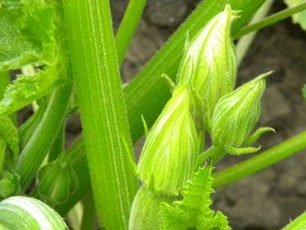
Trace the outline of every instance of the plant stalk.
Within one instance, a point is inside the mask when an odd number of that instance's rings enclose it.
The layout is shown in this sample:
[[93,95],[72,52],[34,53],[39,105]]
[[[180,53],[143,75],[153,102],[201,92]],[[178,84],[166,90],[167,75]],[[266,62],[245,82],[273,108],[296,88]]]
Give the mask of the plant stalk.
[[297,230],[306,229],[306,212],[304,212],[296,218],[283,228],[281,229],[284,230]]
[[213,185],[215,189],[222,187],[226,185],[244,178],[272,165],[284,159],[289,157],[294,154],[297,153],[306,148],[306,131],[301,133],[273,147],[251,158],[224,170],[216,173],[212,176],[215,178]]
[[101,225],[107,229],[127,229],[130,209],[137,190],[137,179],[132,170],[132,166],[127,163],[132,153],[132,148],[121,83],[112,26],[109,2],[108,0],[63,0],[64,15],[66,22],[71,55],[71,59],[82,124],[86,153],[97,214]]
[[253,24],[247,26],[243,28],[237,33],[234,36],[235,39],[240,37],[246,34],[250,33],[254,31],[257,31],[270,25],[275,24],[275,23],[291,16],[296,13],[300,12],[306,9],[306,3],[302,3],[298,5],[279,12],[263,19],[260,21]]
[[23,190],[29,184],[34,177],[39,167],[47,154],[53,143],[57,133],[60,129],[64,119],[70,96],[71,89],[72,87],[70,83],[66,83],[56,88],[51,97],[49,104],[43,117],[37,128],[35,130],[32,136],[25,147],[22,151],[18,158],[15,166],[15,170],[20,176],[20,183]]
[[124,16],[116,33],[115,39],[116,43],[117,52],[119,65],[121,64],[123,60],[136,29],[139,22],[145,6],[146,4],[146,0],[130,0],[126,10],[124,14]]

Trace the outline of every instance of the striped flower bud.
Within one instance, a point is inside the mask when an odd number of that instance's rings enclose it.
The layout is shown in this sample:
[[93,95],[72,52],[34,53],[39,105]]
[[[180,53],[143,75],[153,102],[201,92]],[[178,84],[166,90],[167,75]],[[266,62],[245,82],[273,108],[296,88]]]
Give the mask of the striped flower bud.
[[67,226],[61,217],[51,208],[42,202],[36,199],[28,197],[18,196],[14,196],[3,200],[0,203],[0,229],[5,229],[24,230],[28,229],[33,230],[68,230]]
[[[237,89],[219,99],[212,117],[212,141],[215,146],[224,148],[228,152],[232,154],[242,154],[256,151],[259,149],[254,147],[238,148],[246,143],[250,137],[250,132],[252,131],[260,116],[261,106],[261,100],[265,87],[265,77],[269,75],[272,72],[268,72],[243,85]],[[271,130],[269,127],[265,131]]]
[[78,185],[78,180],[73,168],[70,165],[63,162],[62,163],[60,159],[56,161],[46,165],[40,170],[39,174],[38,193],[42,199],[51,204],[60,204],[66,201],[73,192],[74,192]]
[[181,62],[178,74],[178,83],[182,82],[189,83],[196,98],[200,100],[203,107],[202,110],[206,119],[206,128],[210,129],[210,121],[211,115],[217,102],[220,97],[232,91],[235,83],[236,75],[236,57],[233,43],[230,37],[230,32],[231,22],[234,17],[231,9],[228,4],[223,11],[217,15],[194,37],[186,51]]
[[184,84],[176,87],[171,98],[166,105],[164,109],[148,134],[138,165],[138,172],[141,180],[146,187],[152,188],[156,191],[176,195],[181,190],[187,180],[191,178],[196,168],[196,162],[199,149],[199,142],[194,122],[190,110],[190,106],[192,100],[188,86]]

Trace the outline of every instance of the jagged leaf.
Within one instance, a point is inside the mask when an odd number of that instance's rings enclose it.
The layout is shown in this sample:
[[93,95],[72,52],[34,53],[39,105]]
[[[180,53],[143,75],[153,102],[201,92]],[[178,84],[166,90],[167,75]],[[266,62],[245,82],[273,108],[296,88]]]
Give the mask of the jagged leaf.
[[212,202],[209,195],[213,192],[212,187],[212,181],[211,172],[212,168],[208,166],[199,169],[195,174],[192,180],[188,184],[182,193],[183,199],[179,201],[176,201],[169,205],[165,203],[162,205],[161,212],[162,224],[161,229],[174,230],[184,230],[188,229],[209,230],[226,230],[231,229],[228,224],[227,218],[220,212],[215,212],[209,208]]
[[[306,30],[306,10],[303,11],[295,14],[293,16],[292,14],[292,19],[294,23],[296,23],[300,24],[300,26],[304,29],[302,30]],[[286,3],[288,7],[292,7],[299,4],[305,3],[305,0],[285,0],[285,4]]]
[[61,16],[58,10],[56,2],[36,0],[27,1],[23,0],[6,0],[1,2],[0,33],[3,37],[0,41],[0,70],[9,70],[22,67],[27,64],[31,64],[35,66],[42,66],[43,68],[38,70],[31,76],[18,76],[17,80],[7,87],[3,98],[0,104],[0,115],[9,114],[19,109],[46,94],[56,86],[59,81],[60,77],[66,76],[67,60],[63,47],[66,46],[64,31],[61,27]]
[[55,75],[49,73],[55,71],[51,69],[48,71],[43,71],[38,73],[34,76],[21,76],[12,84],[7,87],[5,92],[3,98],[0,103],[0,114],[5,115],[9,114],[19,109],[44,95],[49,92],[50,89],[58,83]]
[[39,58],[39,52],[40,52],[39,48],[32,43],[28,41],[26,37],[20,31],[18,18],[15,14],[15,11],[7,12],[2,6],[0,9],[0,38],[1,36],[0,43],[0,71],[4,71],[7,70],[20,68],[26,64],[36,62]]

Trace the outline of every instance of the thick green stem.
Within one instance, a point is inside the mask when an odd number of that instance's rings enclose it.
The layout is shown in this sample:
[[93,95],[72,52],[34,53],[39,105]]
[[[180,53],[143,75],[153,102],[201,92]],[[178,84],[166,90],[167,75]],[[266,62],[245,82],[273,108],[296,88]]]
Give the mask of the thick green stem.
[[33,135],[33,134],[39,125],[40,122],[45,114],[47,108],[47,104],[46,103],[42,103],[44,104],[40,105],[38,110],[23,124],[22,125],[18,130],[20,138],[19,144],[21,149],[23,149],[27,144]]
[[50,149],[48,157],[48,162],[51,162],[57,159],[58,156],[63,152],[65,133],[64,124],[65,126],[64,121],[60,128]]
[[260,154],[240,163],[222,171],[214,174],[213,176],[215,179],[213,185],[214,188],[218,188],[239,180],[244,178],[272,165],[306,148],[306,131],[305,131],[267,150]]
[[82,204],[83,202],[83,214],[82,219],[81,226],[80,230],[96,229],[95,228],[95,219],[96,215],[95,211],[93,195],[92,192],[89,192],[84,198]]
[[66,84],[59,86],[53,93],[46,111],[40,123],[33,134],[29,141],[23,150],[18,158],[15,166],[15,170],[20,176],[21,181],[20,182],[23,189],[30,183],[42,162],[52,145],[56,136],[62,125],[68,104],[69,99],[71,90],[71,84],[66,83]]
[[126,10],[123,18],[117,31],[115,39],[118,57],[118,63],[121,64],[121,63],[124,58],[126,52],[132,39],[136,29],[141,17],[143,11],[146,4],[146,0],[130,0],[128,6]]
[[258,22],[247,26],[243,28],[237,33],[234,36],[234,38],[238,38],[242,36],[251,32],[256,31],[263,28],[276,23],[277,22],[289,17],[296,13],[297,13],[306,9],[306,3],[302,3],[296,6],[282,11],[265,18],[262,20]]
[[113,34],[109,4],[108,0],[63,0],[64,14],[66,22],[71,55],[72,66],[76,85],[76,91],[78,99],[82,124],[87,158],[97,214],[100,222],[103,227],[107,229],[127,229],[129,214],[133,199],[137,190],[137,179],[133,173],[131,165],[127,163],[132,151],[132,145],[129,134],[129,130],[119,72],[114,38]]
[[306,212],[304,212],[296,218],[283,228],[281,229],[284,230],[299,230],[306,229]]

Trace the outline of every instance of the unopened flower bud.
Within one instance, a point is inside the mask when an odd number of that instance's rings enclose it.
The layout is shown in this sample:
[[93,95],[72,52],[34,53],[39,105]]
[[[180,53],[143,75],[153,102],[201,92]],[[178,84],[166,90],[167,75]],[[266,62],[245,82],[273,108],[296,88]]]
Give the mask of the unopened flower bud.
[[[269,75],[272,72],[268,72],[243,85],[237,89],[219,99],[212,117],[212,140],[214,145],[223,148],[228,152],[232,154],[238,154],[257,151],[259,149],[250,147],[244,148],[238,148],[247,142],[251,131],[252,131],[260,116],[261,108],[261,100],[265,87],[265,77]],[[267,129],[268,131],[272,129]]]
[[41,197],[45,200],[52,204],[60,204],[67,200],[69,196],[73,193],[78,185],[77,177],[71,165],[63,164],[58,159],[57,161],[50,163],[46,165],[40,170],[39,175],[38,192]]
[[199,149],[199,141],[193,119],[190,110],[190,105],[192,102],[189,87],[184,84],[176,87],[171,98],[166,105],[164,109],[148,134],[138,165],[138,172],[141,180],[146,187],[152,188],[156,191],[176,195],[183,187],[186,181],[191,178],[196,168],[196,162]]
[[224,10],[224,11],[215,16],[192,40],[181,62],[178,74],[178,83],[184,82],[190,84],[195,97],[199,98],[204,108],[200,109],[204,112],[206,118],[210,119],[215,106],[219,98],[233,90],[236,76],[236,57],[234,47],[230,35],[231,22],[234,17],[233,12],[228,4]]

